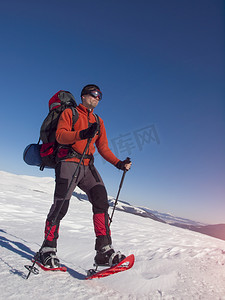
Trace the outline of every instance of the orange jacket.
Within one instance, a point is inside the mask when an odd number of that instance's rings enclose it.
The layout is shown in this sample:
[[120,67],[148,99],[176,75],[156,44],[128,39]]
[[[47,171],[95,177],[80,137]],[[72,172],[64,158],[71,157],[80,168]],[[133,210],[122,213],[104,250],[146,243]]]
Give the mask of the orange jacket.
[[[84,150],[87,143],[87,139],[81,141],[79,134],[81,130],[87,129],[89,124],[96,122],[96,118],[93,114],[93,111],[89,111],[86,107],[81,104],[75,108],[78,110],[79,117],[77,121],[74,126],[74,131],[71,131],[72,125],[72,110],[68,109],[64,110],[60,117],[57,128],[56,133],[56,139],[59,144],[67,145],[72,144],[73,149],[78,153],[82,154]],[[120,160],[113,154],[108,145],[108,141],[107,139],[105,127],[102,119],[99,117],[100,123],[100,135],[96,135],[92,140],[86,153],[94,155],[95,149],[94,143],[95,144],[101,156],[106,160],[115,166],[118,162]],[[67,161],[72,161],[79,162],[79,159],[75,157],[71,158],[65,160]],[[89,165],[89,159],[84,159],[84,165]]]

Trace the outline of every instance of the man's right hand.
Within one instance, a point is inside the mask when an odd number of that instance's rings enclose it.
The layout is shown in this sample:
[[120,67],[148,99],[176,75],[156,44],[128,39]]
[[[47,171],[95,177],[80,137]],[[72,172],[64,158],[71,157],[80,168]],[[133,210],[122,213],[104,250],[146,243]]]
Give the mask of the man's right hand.
[[83,140],[84,139],[93,138],[97,132],[99,128],[97,127],[99,127],[97,123],[98,122],[93,123],[89,128],[82,130],[81,130],[79,134],[81,139]]

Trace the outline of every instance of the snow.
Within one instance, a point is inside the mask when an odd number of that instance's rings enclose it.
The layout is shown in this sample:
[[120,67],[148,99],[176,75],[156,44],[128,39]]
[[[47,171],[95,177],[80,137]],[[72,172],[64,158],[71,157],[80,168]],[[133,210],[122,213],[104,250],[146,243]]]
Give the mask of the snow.
[[[111,228],[114,248],[121,251],[127,255],[133,253],[136,259],[133,269],[101,279],[84,280],[87,269],[91,268],[93,263],[95,238],[92,223],[92,216],[91,205],[81,197],[79,201],[74,195],[71,200],[69,212],[63,220],[61,224],[58,248],[58,255],[62,263],[68,267],[68,272],[51,273],[40,270],[39,275],[31,274],[28,280],[26,280],[27,271],[24,267],[39,249],[43,241],[43,232],[45,219],[52,202],[52,197],[54,189],[54,179],[17,175],[0,171],[0,213],[1,217],[0,234],[0,280],[1,288],[0,299],[69,299],[123,299],[147,299],[154,300],[163,299],[167,300],[172,299],[204,299],[208,300],[225,299],[225,241],[214,238],[139,216],[118,211],[115,212]],[[79,189],[77,193],[83,193]]]

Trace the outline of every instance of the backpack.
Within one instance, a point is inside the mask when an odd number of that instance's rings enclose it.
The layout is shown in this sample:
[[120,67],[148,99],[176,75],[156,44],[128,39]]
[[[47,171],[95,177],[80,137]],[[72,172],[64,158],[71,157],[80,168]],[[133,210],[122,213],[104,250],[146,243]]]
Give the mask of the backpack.
[[[44,120],[41,127],[40,132],[40,136],[39,140],[37,144],[31,144],[26,147],[23,154],[23,159],[28,165],[32,165],[39,166],[41,171],[45,168],[54,168],[59,160],[77,156],[79,159],[82,155],[78,153],[73,149],[72,150],[72,145],[60,145],[56,140],[55,135],[58,123],[59,118],[61,114],[65,109],[70,108],[72,111],[72,126],[71,130],[74,130],[74,126],[79,116],[78,112],[76,109],[77,104],[73,95],[69,91],[59,90],[49,101],[49,112],[47,116]],[[95,114],[96,121],[99,125],[99,117]],[[91,155],[85,155],[85,158],[91,158]],[[43,143],[39,144],[41,140]]]
[[42,164],[41,169],[42,169],[46,166],[54,168],[57,162],[56,157],[58,151],[59,145],[55,139],[55,135],[58,123],[59,118],[61,114],[66,108],[70,108],[73,114],[72,131],[74,126],[74,125],[78,118],[78,113],[75,108],[77,105],[74,96],[70,92],[66,91],[60,90],[49,100],[49,112],[47,116],[44,120],[41,127],[40,132],[40,136],[38,144],[42,141],[43,143],[40,148],[40,155],[42,160]]

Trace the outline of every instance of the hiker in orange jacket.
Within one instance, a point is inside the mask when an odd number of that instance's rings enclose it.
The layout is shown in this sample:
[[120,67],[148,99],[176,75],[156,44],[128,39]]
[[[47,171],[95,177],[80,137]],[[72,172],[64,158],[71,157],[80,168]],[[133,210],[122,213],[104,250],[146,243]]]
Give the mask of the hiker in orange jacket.
[[[40,253],[40,260],[43,265],[50,268],[58,267],[60,263],[56,255],[57,247],[57,242],[60,222],[67,212],[69,206],[69,202],[76,185],[86,193],[91,204],[92,204],[94,229],[96,236],[95,251],[96,249],[95,263],[98,265],[111,265],[117,263],[126,257],[119,252],[115,252],[112,246],[111,234],[109,226],[108,206],[108,201],[107,192],[101,177],[93,163],[93,156],[96,146],[98,151],[103,158],[121,170],[129,170],[131,166],[131,162],[127,159],[123,161],[119,160],[112,152],[109,148],[104,124],[102,119],[92,112],[102,98],[102,94],[98,86],[91,84],[86,86],[82,89],[81,96],[82,103],[76,107],[79,115],[78,119],[72,129],[72,112],[70,108],[63,111],[60,117],[56,133],[56,139],[59,144],[64,145],[72,145],[72,155],[68,158],[59,161],[55,169],[56,182],[54,196],[54,202],[47,217],[45,230],[46,242]],[[87,144],[87,139],[91,139],[90,143],[77,176],[73,183],[70,185],[74,173]],[[64,156],[65,147],[59,150],[58,157]],[[61,208],[53,227],[51,222],[57,214],[60,207]],[[63,206],[61,206],[63,200],[65,200]],[[50,233],[48,233],[51,227]]]
[[[81,154],[84,150],[87,142],[87,140],[82,138],[82,133],[83,135],[86,129],[87,131],[92,130],[95,134],[95,127],[100,127],[98,130],[100,134],[96,134],[92,139],[87,154],[93,155],[95,151],[95,144],[101,156],[106,160],[116,166],[119,160],[112,152],[109,148],[106,133],[105,127],[102,119],[99,118],[100,125],[96,123],[96,118],[93,112],[93,109],[89,110],[86,105],[87,99],[91,100],[94,106],[98,106],[99,99],[89,95],[82,95],[83,103],[76,107],[79,114],[79,117],[74,126],[74,131],[71,131],[72,119],[72,110],[70,109],[65,110],[60,117],[56,133],[56,138],[59,144],[67,145],[72,143],[72,149]],[[73,157],[66,160],[71,161],[79,162],[79,158]],[[90,160],[91,159],[84,159],[84,165],[88,165]],[[92,124],[90,128],[90,124]]]

